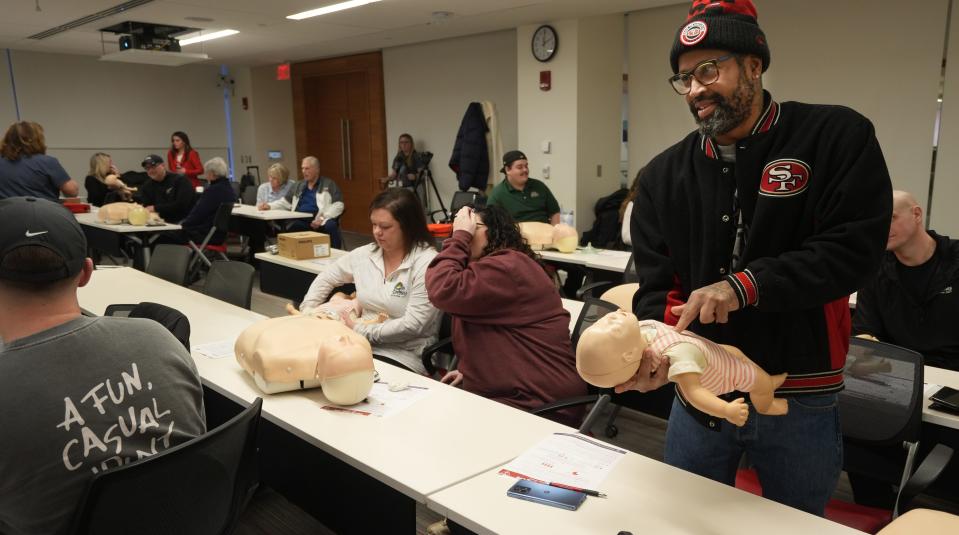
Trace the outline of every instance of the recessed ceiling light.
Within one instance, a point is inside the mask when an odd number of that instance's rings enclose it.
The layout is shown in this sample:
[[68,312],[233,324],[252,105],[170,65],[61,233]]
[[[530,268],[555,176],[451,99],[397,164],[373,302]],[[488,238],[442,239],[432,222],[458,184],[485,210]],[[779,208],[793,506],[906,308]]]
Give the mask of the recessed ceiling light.
[[214,39],[216,39],[240,33],[237,30],[227,29],[226,30],[222,30],[205,34],[189,36],[179,39],[179,43],[181,46],[185,46]]
[[381,0],[350,0],[348,1],[342,2],[311,10],[287,16],[288,19],[299,20],[327,14],[357,7],[372,3],[378,2]]

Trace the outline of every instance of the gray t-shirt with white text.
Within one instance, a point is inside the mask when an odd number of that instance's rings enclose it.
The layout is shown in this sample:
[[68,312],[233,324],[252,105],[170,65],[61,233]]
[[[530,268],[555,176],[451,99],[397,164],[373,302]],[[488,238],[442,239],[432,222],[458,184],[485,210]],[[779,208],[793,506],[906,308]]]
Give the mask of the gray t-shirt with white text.
[[195,364],[183,345],[159,323],[146,319],[124,318],[92,318],[82,316],[55,327],[8,343],[0,353],[0,534],[64,533],[92,475],[155,454],[206,432],[202,388]]

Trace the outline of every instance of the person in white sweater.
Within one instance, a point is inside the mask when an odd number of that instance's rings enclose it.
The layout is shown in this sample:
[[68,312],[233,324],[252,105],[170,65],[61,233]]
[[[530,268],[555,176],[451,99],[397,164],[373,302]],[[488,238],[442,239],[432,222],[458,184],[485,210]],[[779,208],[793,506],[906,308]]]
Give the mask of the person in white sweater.
[[639,170],[631,185],[627,195],[619,210],[619,218],[622,226],[621,231],[622,240],[627,246],[632,246],[630,227],[634,200],[640,181],[642,175],[646,167]]
[[374,358],[397,364],[420,373],[426,373],[421,358],[422,350],[436,339],[440,323],[440,312],[430,303],[425,286],[425,271],[437,253],[433,246],[433,238],[427,228],[424,214],[415,196],[406,189],[389,189],[377,195],[371,203],[370,212],[374,242],[354,250],[339,260],[314,280],[301,303],[300,310],[313,309],[324,302],[334,288],[350,283],[355,284],[357,299],[365,312],[385,313],[389,318],[382,323],[368,324],[354,322],[348,315],[343,318],[345,324],[368,339],[373,348]]

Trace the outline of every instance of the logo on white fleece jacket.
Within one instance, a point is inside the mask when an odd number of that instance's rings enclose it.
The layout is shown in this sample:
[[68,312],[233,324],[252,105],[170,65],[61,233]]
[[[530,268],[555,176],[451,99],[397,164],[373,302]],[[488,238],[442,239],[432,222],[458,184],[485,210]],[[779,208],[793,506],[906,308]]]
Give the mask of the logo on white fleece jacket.
[[391,296],[394,297],[407,297],[408,291],[404,284],[401,282],[397,282],[392,291]]

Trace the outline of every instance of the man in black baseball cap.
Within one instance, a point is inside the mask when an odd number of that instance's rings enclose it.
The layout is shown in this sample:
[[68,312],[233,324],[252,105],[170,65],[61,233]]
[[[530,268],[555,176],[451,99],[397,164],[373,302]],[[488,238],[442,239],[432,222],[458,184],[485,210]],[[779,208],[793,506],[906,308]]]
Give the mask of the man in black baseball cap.
[[166,168],[164,161],[159,155],[151,154],[144,158],[141,164],[151,179],[140,187],[135,199],[142,204],[148,211],[157,213],[166,221],[172,223],[178,223],[189,213],[196,199],[196,194],[193,186],[189,179],[184,175],[169,172]]
[[[120,466],[205,433],[201,382],[187,349],[157,321],[141,318],[89,317],[81,314],[77,289],[91,281],[93,263],[86,255],[86,239],[73,214],[55,202],[34,198],[18,197],[0,200],[0,373],[0,427],[4,436],[0,461],[0,531],[7,533],[65,533],[93,474]],[[151,421],[132,435],[115,433],[118,423],[134,411]],[[104,393],[111,380],[119,382],[119,399]]]
[[86,238],[74,215],[59,204],[47,200],[29,197],[15,197],[0,200],[0,218],[4,223],[0,227],[0,284],[39,288],[75,277],[87,267],[92,271],[92,263],[86,256]]
[[496,185],[491,192],[487,204],[500,206],[510,213],[517,222],[525,222],[529,221],[553,224],[558,224],[560,217],[560,207],[552,193],[544,183],[529,176],[528,158],[521,150],[510,150],[504,154],[501,172],[505,174],[505,179]]

